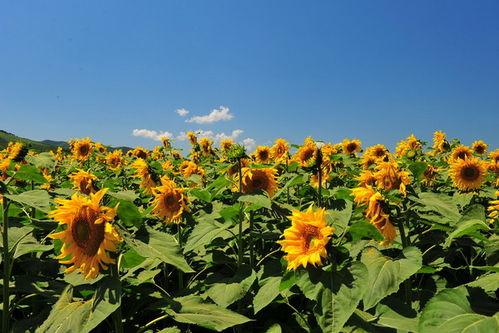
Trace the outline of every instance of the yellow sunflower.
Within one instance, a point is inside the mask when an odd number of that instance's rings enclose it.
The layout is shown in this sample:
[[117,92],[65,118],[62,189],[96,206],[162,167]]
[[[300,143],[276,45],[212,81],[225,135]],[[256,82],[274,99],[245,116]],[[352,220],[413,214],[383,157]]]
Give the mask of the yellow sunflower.
[[[276,170],[273,168],[261,168],[257,169],[253,168],[243,167],[242,170],[242,193],[249,194],[254,193],[260,190],[267,192],[270,197],[272,197],[277,189],[277,183],[275,178]],[[236,175],[233,190],[235,192],[239,191],[239,177],[237,173]]]
[[257,163],[265,164],[270,163],[271,159],[271,151],[269,147],[267,146],[258,146],[256,149],[255,153],[254,151],[254,156]]
[[499,220],[499,191],[494,192],[496,196],[496,200],[491,200],[487,209],[488,213],[488,222],[490,223],[494,223],[494,222]]
[[446,139],[446,135],[444,132],[440,131],[435,131],[433,137],[433,151],[436,153],[444,152],[449,147],[448,143]]
[[192,175],[198,175],[202,177],[206,174],[205,173],[204,169],[197,164],[191,161],[186,160],[181,163],[179,169],[181,173],[186,179],[190,177]]
[[161,138],[160,136],[160,140],[164,148],[169,149],[171,148],[171,143],[170,138],[166,136],[162,136]]
[[136,173],[133,177],[141,179],[141,186],[147,194],[152,194],[152,188],[156,186],[155,179],[154,181],[155,176],[153,172],[150,168],[146,161],[140,158],[136,159],[130,166],[135,169]]
[[220,147],[222,150],[222,151],[226,152],[234,145],[234,141],[230,138],[225,138],[220,141]]
[[429,186],[433,185],[438,175],[438,169],[435,167],[429,164],[423,174],[423,178],[422,183],[428,186]]
[[382,159],[386,157],[388,153],[388,150],[384,145],[380,144],[376,144],[376,145],[369,147],[366,150],[364,156],[370,156],[376,159]]
[[303,145],[296,152],[293,157],[293,160],[298,162],[302,167],[310,167],[314,165],[318,154],[316,145],[312,138],[306,138]]
[[213,154],[213,151],[212,146],[213,142],[211,139],[207,138],[202,138],[199,140],[199,144],[201,148],[203,155],[207,156]]
[[146,159],[148,156],[149,155],[147,150],[145,148],[138,146],[139,147],[135,147],[132,151],[131,149],[131,155],[141,159]]
[[7,176],[7,171],[10,165],[11,161],[11,160],[7,158],[3,158],[5,159],[0,158],[0,180],[4,180],[7,179],[8,175]]
[[474,141],[471,147],[474,152],[479,155],[482,155],[487,152],[488,146],[485,142],[481,140]]
[[376,182],[376,179],[373,172],[369,170],[363,170],[357,179],[359,182],[359,186],[365,186],[369,185],[370,186],[374,186]]
[[187,202],[187,198],[184,194],[182,189],[177,187],[174,181],[165,176],[160,179],[162,185],[154,188],[153,193],[154,196],[152,213],[163,219],[165,223],[180,223],[183,212],[188,210]]
[[308,264],[316,266],[322,265],[322,258],[327,257],[327,253],[326,246],[334,232],[334,228],[326,225],[325,213],[325,209],[321,208],[314,210],[311,205],[304,213],[296,210],[292,211],[290,218],[292,225],[283,232],[283,240],[278,241],[286,255],[287,267],[288,270],[295,270],[301,266],[306,268]]
[[477,158],[467,158],[465,159],[458,159],[450,165],[450,171],[449,169],[450,176],[455,186],[459,189],[463,191],[467,191],[479,189],[482,184],[486,173],[486,169],[483,162]]
[[472,157],[473,154],[471,149],[468,147],[463,145],[459,145],[454,148],[451,152],[449,158],[449,163],[453,163],[453,162],[458,160],[461,159],[461,160]]
[[114,151],[107,154],[105,160],[106,163],[110,170],[117,170],[124,164],[123,153],[121,150],[114,150]]
[[91,279],[97,277],[102,269],[108,269],[108,264],[112,264],[116,261],[109,256],[107,252],[116,252],[118,245],[122,240],[116,229],[111,223],[115,216],[115,209],[99,205],[107,189],[104,189],[94,194],[90,194],[90,198],[78,194],[74,194],[70,199],[54,199],[59,206],[48,215],[61,225],[65,226],[64,230],[48,235],[54,239],[60,239],[63,243],[60,255],[56,257],[61,264],[71,264],[64,272],[68,273],[77,269],[84,275],[86,279]]
[[72,153],[75,159],[80,161],[84,161],[88,159],[91,154],[93,150],[93,144],[90,138],[82,138],[84,139],[75,140],[71,142],[72,144]]
[[389,190],[398,189],[405,197],[406,193],[406,185],[410,184],[409,172],[400,170],[399,169],[396,162],[382,162],[377,165],[376,171],[374,175],[376,182],[377,187],[382,189]]
[[496,149],[496,150],[490,153],[489,156],[490,160],[488,163],[488,169],[496,173],[496,174],[499,173],[499,149]]
[[196,145],[197,143],[197,138],[196,134],[192,131],[190,131],[186,133],[186,135],[189,140],[191,144],[192,145]]
[[361,141],[357,139],[351,139],[353,140],[347,139],[345,139],[342,141],[343,153],[348,155],[353,154],[354,154],[361,151]]
[[7,158],[15,162],[19,162],[22,161],[27,154],[28,152],[27,148],[20,142],[10,142],[7,147],[6,150],[7,154]]
[[414,154],[422,149],[422,145],[420,141],[412,134],[410,136],[403,140],[398,143],[395,152],[396,156],[400,157],[406,155],[410,156]]
[[287,157],[288,159],[289,146],[288,142],[285,139],[279,138],[275,140],[274,144],[271,148],[271,158],[276,161],[281,163],[286,161]]
[[97,189],[94,183],[98,178],[94,175],[81,169],[69,176],[69,177],[73,183],[73,187],[77,190],[84,194],[88,195],[88,194],[97,192]]

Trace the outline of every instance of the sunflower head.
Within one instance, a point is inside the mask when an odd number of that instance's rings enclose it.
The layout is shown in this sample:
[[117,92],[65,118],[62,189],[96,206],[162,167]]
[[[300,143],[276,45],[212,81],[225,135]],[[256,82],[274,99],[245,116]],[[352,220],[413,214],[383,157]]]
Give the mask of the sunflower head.
[[183,212],[188,210],[188,203],[187,198],[184,194],[182,189],[177,187],[174,181],[165,176],[161,180],[161,186],[156,187],[152,190],[154,196],[152,213],[163,219],[165,223],[180,223]]
[[88,195],[91,193],[97,192],[97,189],[94,183],[98,178],[94,175],[81,169],[69,176],[69,177],[73,183],[73,187],[77,190],[84,194]]
[[449,148],[449,145],[446,139],[446,135],[444,132],[440,131],[435,131],[433,137],[433,149],[435,153],[443,152]]
[[481,140],[474,141],[471,147],[474,152],[479,155],[481,155],[485,154],[488,148],[488,146],[485,142]]
[[323,208],[315,209],[311,206],[304,212],[296,211],[292,211],[290,218],[292,225],[284,231],[282,240],[278,241],[286,255],[285,258],[288,264],[287,267],[288,270],[295,270],[302,265],[305,269],[309,263],[314,266],[318,266],[322,265],[322,258],[327,257],[327,253],[326,246],[334,232],[334,228],[326,224],[325,211]]
[[468,158],[464,159],[458,159],[453,162],[450,166],[450,175],[454,185],[461,191],[467,191],[479,189],[483,182],[486,173],[486,169],[483,162],[477,158]]
[[136,170],[134,177],[141,179],[141,186],[145,191],[146,193],[151,194],[152,192],[152,188],[156,186],[157,176],[147,163],[146,161],[141,158],[137,158],[130,166]]
[[409,172],[400,170],[396,162],[392,161],[393,162],[382,162],[377,165],[376,171],[374,175],[376,182],[377,187],[382,189],[389,190],[397,189],[404,195],[406,195],[406,185],[410,184]]
[[222,151],[226,152],[234,145],[234,141],[230,138],[225,138],[220,141],[220,147],[222,150]]
[[383,145],[381,144],[377,144],[375,145],[370,147],[366,149],[364,156],[370,156],[376,159],[382,159],[386,157],[388,153],[388,149]]
[[461,160],[472,157],[473,154],[471,149],[468,147],[463,145],[459,145],[452,150],[450,155],[449,158],[449,163],[453,163],[453,162],[458,160],[461,159]]
[[420,141],[412,134],[410,136],[403,140],[398,143],[396,148],[395,153],[398,157],[405,156],[413,156],[419,151],[422,149],[422,145]]
[[166,136],[162,136],[161,138],[160,136],[160,140],[164,148],[169,149],[171,148],[171,143],[170,138]]
[[192,146],[193,145],[197,145],[197,138],[196,134],[192,131],[190,131],[186,133],[186,135]]
[[213,142],[211,139],[207,138],[202,138],[199,140],[199,144],[201,148],[202,153],[206,156],[209,155],[211,155],[213,152],[212,146]]
[[361,151],[361,141],[357,139],[344,139],[342,143],[343,151],[343,153],[348,155],[353,154],[354,154]]
[[124,163],[123,156],[123,152],[119,149],[112,152],[111,152],[106,155],[105,161],[108,167],[112,170],[116,170],[120,168]]
[[271,148],[271,158],[275,160],[275,161],[282,162],[286,160],[284,159],[287,159],[289,151],[289,144],[285,139],[279,138],[275,140],[274,144]]
[[23,143],[19,142],[10,142],[7,147],[6,149],[7,153],[7,158],[15,162],[21,162],[26,156],[28,152],[28,150]]
[[131,155],[136,157],[140,159],[145,159],[147,158],[149,154],[147,150],[144,148],[139,146],[137,147],[136,147],[131,151]]
[[293,157],[293,160],[297,161],[302,167],[310,167],[315,165],[318,153],[318,149],[315,143],[312,138],[306,138],[303,145],[299,148]]
[[92,141],[88,138],[82,138],[84,139],[75,140],[71,142],[72,146],[72,151],[74,158],[80,161],[84,161],[88,159],[92,152],[94,147]]
[[72,265],[64,271],[68,273],[77,269],[88,279],[97,277],[102,269],[107,269],[107,265],[116,262],[109,256],[108,252],[116,252],[118,245],[122,239],[114,227],[111,223],[115,216],[115,209],[99,205],[107,189],[103,189],[89,197],[85,197],[75,193],[70,199],[55,199],[58,207],[49,213],[49,217],[65,227],[64,231],[56,232],[49,236],[54,239],[60,239],[63,243],[60,254],[57,258],[63,264],[67,264]]
[[422,181],[424,185],[430,186],[434,183],[438,175],[438,169],[435,167],[429,164],[423,174],[423,179]]
[[[242,179],[242,193],[249,194],[254,193],[258,191],[265,191],[269,196],[273,196],[277,188],[277,183],[275,178],[276,170],[273,168],[258,168],[260,169],[246,167],[241,169]],[[237,173],[236,176],[237,180],[234,184],[233,191],[239,191],[238,185],[239,183],[239,177]]]
[[256,149],[255,153],[254,151],[254,156],[257,163],[260,163],[265,164],[270,163],[271,159],[271,151],[269,147],[267,146],[258,146]]

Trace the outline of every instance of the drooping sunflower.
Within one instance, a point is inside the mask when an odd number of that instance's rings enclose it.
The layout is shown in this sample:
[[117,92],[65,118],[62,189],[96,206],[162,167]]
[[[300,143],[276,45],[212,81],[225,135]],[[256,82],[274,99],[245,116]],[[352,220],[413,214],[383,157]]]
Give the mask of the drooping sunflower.
[[357,139],[345,139],[342,141],[343,153],[349,155],[357,153],[355,152],[360,152],[362,148],[361,147],[361,141]]
[[79,161],[84,161],[88,159],[91,154],[93,150],[93,144],[90,138],[82,138],[84,139],[75,140],[71,142],[72,146],[72,153],[75,159]]
[[271,151],[269,147],[267,146],[258,146],[255,151],[254,154],[255,159],[257,163],[265,164],[270,163],[271,159]]
[[117,149],[112,152],[111,152],[106,155],[105,161],[110,170],[118,170],[124,163],[122,150]]
[[84,194],[88,195],[91,193],[97,192],[97,189],[94,183],[97,179],[97,177],[91,173],[85,171],[80,169],[75,173],[69,176],[69,177],[73,183],[73,187],[77,190]]
[[488,146],[485,142],[481,140],[478,140],[473,142],[471,147],[474,152],[479,155],[482,155],[487,152]]
[[382,189],[389,190],[397,189],[404,195],[406,195],[406,185],[410,184],[409,172],[400,170],[395,160],[390,162],[382,162],[377,165],[374,175],[376,182],[377,187]]
[[486,173],[486,169],[483,162],[477,158],[466,158],[464,159],[458,159],[453,162],[450,166],[450,171],[449,169],[450,176],[454,184],[459,190],[466,191],[475,190],[479,188],[482,184]]
[[312,138],[308,137],[304,141],[303,145],[302,145],[293,156],[293,160],[298,162],[302,167],[310,167],[314,165],[316,161],[318,154],[318,150],[317,146]]
[[326,246],[330,239],[334,231],[334,227],[327,226],[325,216],[325,209],[321,208],[314,210],[311,205],[304,213],[296,210],[292,211],[290,218],[292,225],[284,231],[282,240],[278,241],[286,255],[285,255],[288,270],[295,270],[301,266],[306,268],[308,264],[316,266],[322,265],[322,258],[327,257],[327,253]]
[[271,158],[277,162],[282,163],[286,161],[288,157],[289,149],[289,145],[288,143],[285,139],[279,138],[275,140],[274,144],[271,148]]
[[433,185],[438,175],[438,169],[435,167],[429,164],[423,174],[423,178],[422,183],[425,185],[429,186]]
[[462,160],[468,158],[472,157],[473,154],[471,149],[468,147],[463,145],[459,145],[454,148],[451,152],[449,158],[449,163],[452,163],[460,159]]
[[147,194],[152,194],[152,188],[156,186],[156,182],[155,180],[156,176],[149,166],[146,161],[141,158],[136,159],[130,166],[135,169],[136,173],[133,177],[141,179],[141,186]]
[[[276,169],[272,168],[253,168],[245,167],[241,169],[242,177],[242,193],[249,194],[254,193],[261,190],[267,192],[270,197],[272,197],[277,189],[277,183],[275,177]],[[239,191],[239,176],[240,175],[236,174],[233,190],[235,192]]]
[[165,176],[161,178],[161,186],[156,187],[152,190],[154,196],[152,213],[163,219],[165,223],[180,223],[183,212],[188,210],[187,202],[188,203],[187,197],[183,194],[183,189],[177,187],[174,181]]
[[62,231],[50,234],[49,236],[54,239],[60,239],[63,243],[60,255],[56,257],[61,264],[67,264],[72,265],[65,270],[65,274],[71,272],[77,269],[83,274],[86,279],[91,279],[97,277],[101,270],[106,270],[109,264],[116,262],[109,256],[107,252],[116,252],[118,245],[122,240],[116,229],[111,223],[115,216],[115,209],[99,205],[107,189],[104,189],[88,197],[75,194],[69,199],[54,199],[59,206],[48,215],[61,225],[66,228]]

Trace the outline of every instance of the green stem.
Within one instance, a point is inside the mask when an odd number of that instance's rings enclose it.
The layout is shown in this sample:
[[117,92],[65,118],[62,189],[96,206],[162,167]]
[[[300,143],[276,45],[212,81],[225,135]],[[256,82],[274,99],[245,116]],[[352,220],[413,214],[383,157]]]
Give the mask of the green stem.
[[[409,240],[407,236],[406,235],[404,225],[404,220],[402,219],[398,219],[397,223],[401,237],[402,245],[404,249],[408,246],[409,246]],[[409,278],[403,282],[404,294],[406,303],[411,307],[412,299],[411,301],[410,293],[412,288],[410,278]]]
[[253,239],[253,234],[252,236],[253,228],[253,213],[251,210],[249,213],[249,246],[250,256],[249,261],[250,259],[250,266],[252,270],[253,268],[254,258]]
[[[182,290],[184,285],[183,278],[183,272],[180,270],[178,270],[178,286],[180,291]],[[181,224],[179,223],[177,228],[177,232],[179,247],[182,253],[182,245],[181,228]]]
[[[242,230],[243,218],[242,209],[243,211],[242,206],[243,204],[241,202],[241,208],[240,212],[238,236],[238,268],[240,268],[242,264],[243,258],[243,249]],[[239,186],[239,193],[241,196],[242,192],[242,169],[241,158],[239,158],[238,161]]]
[[7,198],[3,196],[3,230],[2,234],[3,238],[3,288],[3,313],[2,328],[2,332],[8,332],[9,328],[10,311],[9,304],[9,295],[10,267],[10,260],[8,238],[8,212],[9,202]]
[[[112,316],[114,325],[114,329],[115,333],[123,333],[123,321],[122,317],[121,300],[121,295],[118,295],[119,299],[119,304],[117,309],[113,312]],[[117,263],[112,265],[111,268],[111,276],[115,279],[120,283],[119,272],[119,260],[117,260]]]

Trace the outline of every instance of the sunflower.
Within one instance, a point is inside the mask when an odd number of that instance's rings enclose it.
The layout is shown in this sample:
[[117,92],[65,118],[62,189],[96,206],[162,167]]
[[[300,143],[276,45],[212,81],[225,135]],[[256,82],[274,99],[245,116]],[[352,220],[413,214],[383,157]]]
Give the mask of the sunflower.
[[361,151],[361,141],[357,139],[351,139],[353,140],[347,139],[345,139],[342,141],[343,153],[349,155],[354,154]]
[[53,157],[54,157],[55,161],[62,162],[64,159],[63,148],[61,147],[57,147],[56,151],[51,150],[50,152]]
[[79,161],[86,161],[89,157],[91,154],[93,150],[93,146],[92,142],[89,137],[77,140],[71,141],[72,148],[72,152],[75,159]]
[[139,147],[135,147],[132,151],[131,149],[131,155],[141,159],[146,159],[148,156],[149,155],[147,150],[145,148],[138,146]]
[[496,173],[496,174],[499,173],[499,149],[496,149],[496,150],[490,153],[489,156],[490,160],[488,163],[488,169]]
[[479,188],[482,184],[484,180],[486,169],[483,162],[477,158],[467,158],[465,159],[458,159],[450,165],[450,175],[455,187],[463,191],[475,190]]
[[357,179],[359,182],[359,186],[368,186],[366,185],[374,186],[376,182],[376,179],[373,172],[369,170],[365,170],[361,172]]
[[[270,197],[272,197],[277,189],[277,183],[275,178],[276,170],[273,168],[264,168],[254,169],[256,168],[243,167],[241,171],[242,175],[242,193],[249,194],[254,193],[259,190],[267,192]],[[239,191],[239,177],[236,173],[236,180],[234,184],[233,191]]]
[[423,178],[422,182],[424,185],[431,186],[435,181],[438,175],[437,171],[439,170],[435,167],[429,164],[423,174]]
[[234,141],[230,138],[225,138],[220,141],[220,147],[222,150],[222,151],[226,152],[234,145]]
[[28,152],[27,148],[20,142],[15,142],[17,143],[10,142],[7,147],[6,149],[7,153],[7,158],[10,159],[15,162],[20,162],[24,159]]
[[6,158],[0,158],[0,180],[4,180],[7,179],[8,175],[7,176],[7,171],[10,165],[11,161],[10,159]]
[[446,135],[444,132],[440,131],[435,131],[433,137],[433,150],[436,154],[437,153],[443,152],[448,149],[449,145],[446,139]]
[[98,179],[96,176],[81,169],[69,176],[73,183],[73,187],[78,190],[82,193],[88,195],[88,194],[97,192],[97,188],[95,186],[94,181]]
[[196,145],[197,143],[197,138],[196,134],[192,131],[190,131],[186,133],[186,135],[191,144],[192,145]]
[[370,156],[376,159],[382,159],[386,157],[388,153],[388,150],[384,145],[380,144],[376,144],[376,145],[369,147],[366,150],[364,156]]
[[135,169],[137,173],[133,176],[142,180],[141,186],[147,194],[152,194],[152,188],[156,186],[155,178],[156,178],[154,173],[149,166],[145,160],[139,158],[134,161],[130,166]]
[[361,162],[362,168],[367,170],[368,169],[372,167],[370,166],[376,165],[376,164],[378,161],[378,159],[371,155],[364,154],[362,157]]
[[123,156],[123,152],[120,150],[114,150],[114,151],[107,154],[105,160],[106,163],[111,170],[118,170],[124,163]]
[[96,150],[101,153],[105,153],[107,152],[107,148],[101,143],[100,142],[96,142],[95,144],[94,142],[94,146],[95,150]]
[[304,143],[298,150],[293,157],[293,160],[297,161],[302,167],[310,167],[314,165],[318,154],[316,144],[311,137],[305,139]]
[[409,172],[400,170],[399,169],[396,162],[382,162],[377,165],[376,171],[374,174],[374,178],[376,179],[376,183],[377,187],[382,189],[389,190],[398,189],[405,197],[406,193],[406,185],[410,184]]
[[481,140],[474,141],[471,147],[474,152],[479,155],[482,155],[487,152],[488,146],[485,142]]
[[86,279],[91,279],[97,277],[102,269],[107,270],[108,264],[112,264],[116,261],[109,256],[107,252],[116,252],[118,245],[122,240],[115,227],[111,224],[116,214],[115,209],[99,205],[107,189],[103,189],[96,193],[90,195],[90,198],[75,193],[70,199],[54,199],[59,206],[48,215],[61,225],[65,226],[65,230],[48,235],[54,239],[60,239],[63,243],[60,255],[56,257],[61,264],[68,264],[72,265],[65,270],[65,274],[77,269],[84,275]]
[[274,144],[271,148],[270,154],[272,159],[276,161],[281,163],[286,161],[288,157],[289,149],[289,145],[288,143],[285,139],[279,138],[275,140]]
[[193,175],[198,175],[202,177],[206,174],[205,173],[204,169],[197,164],[191,161],[186,160],[181,163],[179,169],[181,173],[186,179]]
[[265,164],[270,163],[271,159],[271,149],[267,146],[259,146],[255,149],[257,150],[254,152],[255,159],[257,163]]
[[213,154],[213,151],[212,146],[213,142],[211,139],[207,138],[202,138],[199,140],[199,144],[201,148],[203,155],[208,156]]
[[493,223],[498,220],[499,220],[499,191],[497,191],[495,192],[496,200],[491,200],[487,209],[488,213],[488,221],[489,223]]
[[463,145],[459,145],[453,149],[449,157],[449,163],[451,163],[460,159],[464,159],[472,157],[473,154],[471,149],[468,147]]
[[[227,169],[227,175],[230,177],[232,177],[238,174],[239,168],[239,166],[237,162],[233,164]],[[241,166],[242,168],[249,167],[249,166],[251,163],[249,159],[245,158],[241,158]]]
[[166,136],[162,136],[161,138],[160,136],[160,140],[164,148],[169,149],[171,148],[171,143],[170,138]]
[[292,211],[290,218],[292,225],[283,232],[283,240],[278,241],[282,248],[283,252],[286,252],[287,270],[295,270],[301,266],[306,268],[308,264],[316,266],[322,265],[322,258],[327,257],[327,253],[326,246],[334,232],[334,228],[326,225],[325,213],[325,209],[321,208],[314,210],[311,205],[304,213],[296,210]]
[[187,196],[184,196],[183,189],[177,188],[176,183],[165,176],[160,179],[162,185],[154,188],[153,193],[154,196],[152,213],[163,219],[165,223],[180,223],[183,212],[188,210],[187,203]]
[[398,143],[395,151],[395,155],[399,157],[409,155],[407,156],[413,155],[418,151],[422,150],[422,145],[420,141],[412,134],[410,136],[403,140]]

